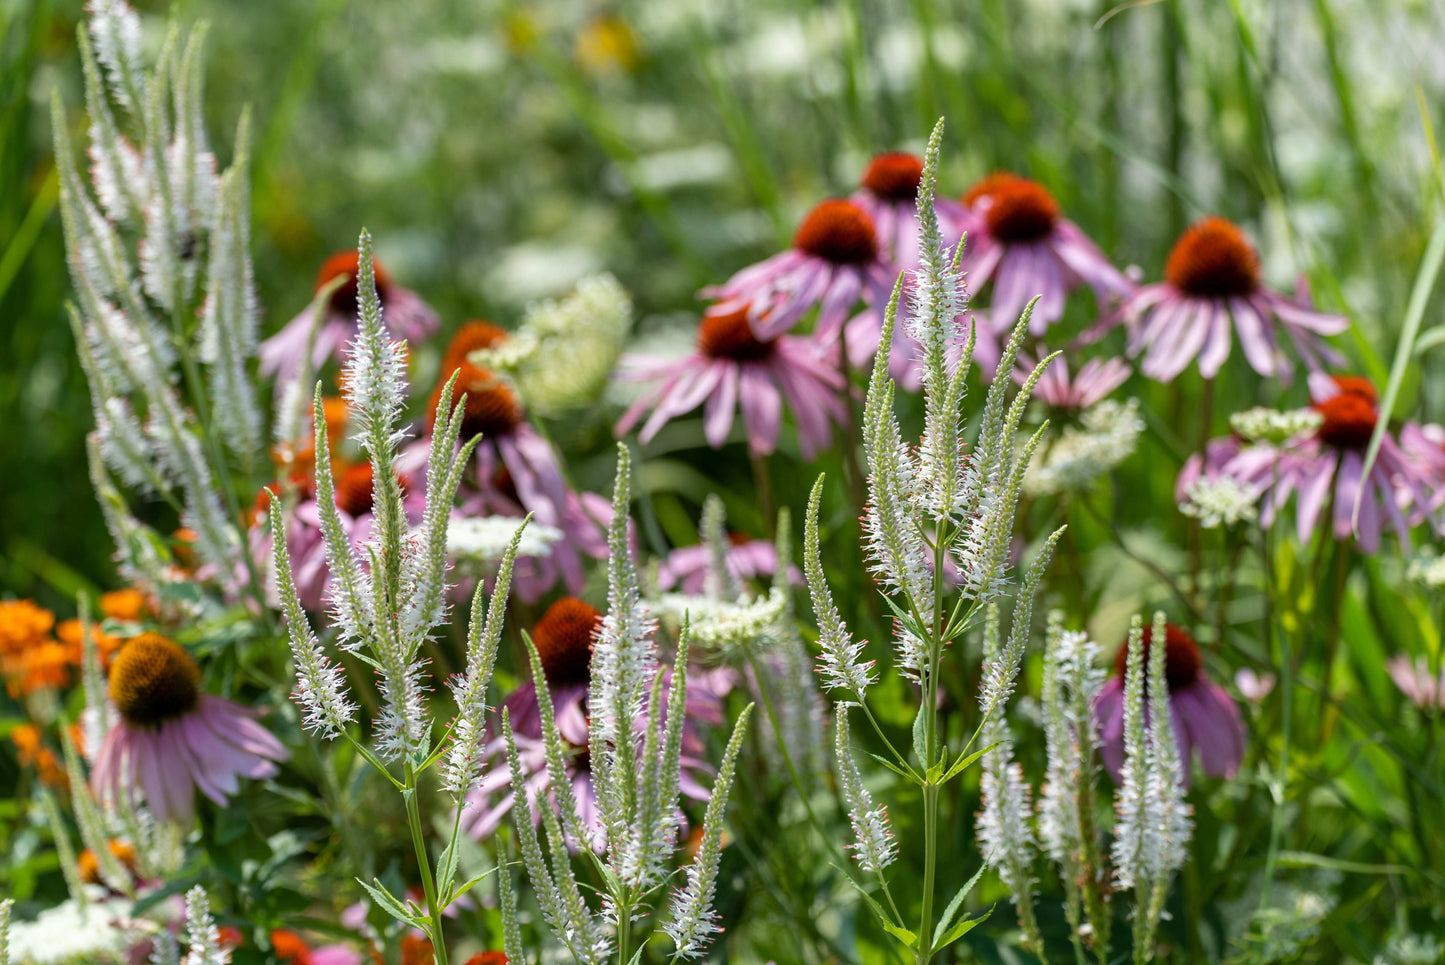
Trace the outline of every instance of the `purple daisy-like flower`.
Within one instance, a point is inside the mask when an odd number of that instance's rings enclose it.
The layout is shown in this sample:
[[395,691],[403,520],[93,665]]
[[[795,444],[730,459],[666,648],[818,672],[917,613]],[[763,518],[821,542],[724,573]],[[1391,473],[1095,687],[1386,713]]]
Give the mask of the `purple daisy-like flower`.
[[[349,276],[332,294],[321,310],[325,314],[317,325],[311,360],[312,368],[318,368],[329,358],[340,360],[356,330],[359,254],[354,250],[335,253],[323,263],[316,285],[317,292],[341,275]],[[397,284],[379,261],[374,263],[377,292],[383,308],[385,323],[392,336],[413,344],[436,331],[440,317],[418,294]],[[300,370],[311,335],[313,320],[309,307],[296,316],[274,335],[261,343],[258,349],[261,374],[291,378]]]
[[1325,362],[1337,364],[1341,359],[1321,339],[1344,331],[1348,323],[1343,316],[1318,313],[1300,302],[1263,287],[1257,254],[1238,227],[1225,219],[1211,216],[1193,224],[1177,241],[1165,265],[1165,282],[1144,286],[1126,300],[1116,318],[1129,328],[1128,351],[1131,357],[1144,353],[1141,371],[1152,379],[1168,383],[1195,360],[1204,379],[1216,376],[1231,352],[1233,326],[1250,366],[1262,376],[1287,375],[1291,367],[1280,346],[1277,332],[1283,330],[1310,369],[1320,369]]
[[[555,723],[567,755],[566,764],[583,829],[592,829],[599,823],[596,797],[591,780],[587,702],[592,646],[603,615],[584,601],[566,596],[552,604],[533,629],[532,640],[537,649],[552,700]],[[462,828],[474,838],[486,838],[498,828],[515,801],[504,741],[494,734],[483,750],[483,760],[492,763],[468,797]],[[550,785],[536,684],[528,681],[503,700],[516,742],[529,796],[543,793]],[[693,722],[722,723],[721,700],[705,686],[690,678],[686,704],[688,725],[683,734],[680,779],[681,793],[697,800],[707,800],[709,793],[697,778],[710,772],[703,743]],[[646,711],[633,724],[639,737],[646,729]],[[664,680],[664,698],[670,684]]]
[[[917,197],[925,164],[920,156],[905,152],[884,152],[873,157],[863,175],[859,190],[849,198],[870,217],[882,246],[884,255],[896,268],[909,269],[917,266],[919,246],[919,227],[917,219]],[[949,198],[936,198],[934,204],[945,245],[951,247],[961,238],[968,216],[960,203]]]
[[406,447],[397,466],[410,482],[408,489],[417,510],[424,504],[426,467],[432,430],[441,390],[454,371],[457,375],[453,397],[467,396],[459,438],[482,436],[458,494],[459,507],[466,516],[524,516],[530,512],[538,523],[560,530],[565,537],[553,545],[547,561],[532,561],[518,570],[518,594],[530,603],[541,597],[559,576],[572,592],[580,592],[586,580],[582,557],[603,558],[608,554],[602,526],[610,516],[610,509],[602,498],[573,492],[567,485],[555,447],[530,424],[513,389],[499,375],[464,358],[445,365],[428,405],[426,436]]
[[695,351],[679,360],[662,360],[631,356],[623,358],[623,379],[656,382],[624,414],[615,428],[619,436],[628,432],[651,410],[638,438],[646,445],[669,420],[704,405],[704,436],[711,447],[721,449],[730,433],[736,413],[741,410],[751,452],[761,456],[772,453],[777,445],[785,403],[797,427],[799,446],[806,460],[830,446],[833,424],[841,424],[848,418],[836,345],[826,347],[814,337],[781,335],[764,339],[755,334],[747,305],[717,306],[706,311],[699,325]]
[[718,302],[713,311],[724,316],[745,310],[755,338],[765,343],[789,331],[815,306],[819,309],[813,333],[825,342],[837,336],[860,300],[869,305],[884,305],[890,297],[897,271],[885,257],[872,219],[860,205],[845,199],[826,199],[814,207],[796,230],[791,249],[741,270],[724,284],[704,289],[701,294]]
[[[1033,391],[1033,397],[1052,409],[1074,412],[1089,408],[1104,399],[1126,382],[1131,373],[1130,367],[1122,358],[1089,359],[1071,378],[1067,359],[1060,355],[1042,374]],[[1020,385],[1025,384],[1036,364],[1032,358],[1021,353],[1018,366],[1013,371],[1013,378]],[[1048,353],[1046,348],[1040,346],[1039,356],[1046,357]]]
[[[1196,757],[1205,773],[1212,777],[1233,777],[1242,759],[1245,746],[1245,732],[1239,709],[1226,691],[1206,676],[1198,644],[1186,630],[1171,623],[1166,626],[1166,675],[1173,727],[1187,784],[1190,777],[1189,760]],[[1124,759],[1124,672],[1128,646],[1121,647],[1115,662],[1115,672],[1095,696],[1093,708],[1099,734],[1103,763],[1116,783],[1120,780]],[[1142,629],[1146,664],[1152,641],[1153,628],[1147,625]]]
[[264,779],[278,774],[276,763],[290,756],[285,747],[255,720],[255,712],[227,700],[202,693],[200,667],[182,647],[156,634],[145,632],[123,646],[110,668],[109,693],[119,719],[103,740],[91,780],[96,795],[136,803],[138,791],[157,820],[189,825],[194,816],[194,793],[197,788],[220,807],[238,790],[238,777]]
[[1187,464],[1181,479],[1225,475],[1264,496],[1259,520],[1266,527],[1296,493],[1296,532],[1300,541],[1308,543],[1328,504],[1331,508],[1333,531],[1338,540],[1354,536],[1360,549],[1367,553],[1377,552],[1387,520],[1404,546],[1408,544],[1409,530],[1445,505],[1444,460],[1431,461],[1402,446],[1392,433],[1385,432],[1374,463],[1365,474],[1365,454],[1380,416],[1376,391],[1367,380],[1355,377],[1318,375],[1309,381],[1315,409],[1323,417],[1318,429],[1278,445],[1245,445],[1231,438],[1214,441],[1207,447],[1203,460],[1196,457]]
[[[674,549],[660,567],[658,573],[658,587],[665,591],[677,590],[688,595],[698,595],[703,592],[711,567],[711,550],[705,543]],[[777,570],[777,547],[771,540],[752,539],[740,534],[729,534],[730,545],[725,553],[725,562],[734,578],[743,582],[761,579],[770,580]],[[801,585],[803,581],[801,570],[790,564],[788,576],[791,582]]]
[[[287,524],[287,546],[291,559],[296,589],[303,607],[317,613],[324,608],[330,576],[321,521],[321,509],[316,499],[314,484],[308,483],[304,497],[299,501]],[[343,530],[353,546],[358,547],[370,537],[372,529],[373,480],[371,463],[363,462],[349,465],[333,464],[335,501]],[[265,515],[269,510],[269,501],[259,498],[249,534],[250,550],[261,572],[268,572],[272,561],[271,531]]]
[[1041,295],[1030,320],[1030,332],[1038,337],[1063,316],[1068,294],[1086,284],[1102,305],[1131,292],[1134,287],[1075,223],[1063,217],[1054,197],[1040,183],[1006,172],[995,172],[978,181],[962,198],[970,218],[965,226],[968,232],[963,266],[975,291],[992,281],[990,317],[1009,329],[1031,299]]

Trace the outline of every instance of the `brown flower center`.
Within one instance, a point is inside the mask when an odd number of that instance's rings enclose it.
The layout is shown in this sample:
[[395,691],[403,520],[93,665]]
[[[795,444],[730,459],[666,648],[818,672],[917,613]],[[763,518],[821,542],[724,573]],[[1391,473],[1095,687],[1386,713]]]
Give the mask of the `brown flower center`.
[[1357,396],[1365,400],[1372,406],[1378,405],[1379,399],[1378,393],[1372,382],[1367,378],[1361,376],[1347,375],[1333,375],[1330,379],[1341,393]]
[[335,480],[335,502],[338,508],[352,517],[360,516],[373,510],[374,486],[373,468],[369,460],[348,466]]
[[1010,174],[994,174],[985,178],[964,196],[969,203],[985,202],[984,217],[988,231],[994,238],[1007,243],[1023,243],[1035,241],[1047,236],[1053,229],[1059,217],[1059,207],[1048,190],[1035,181]]
[[[1202,658],[1198,645],[1188,632],[1173,623],[1167,623],[1166,628],[1166,661],[1165,670],[1168,689],[1172,692],[1191,686],[1199,677],[1202,670]],[[1152,625],[1146,624],[1143,628],[1143,653],[1146,672],[1152,644]],[[1126,670],[1128,647],[1126,641],[1117,654],[1114,667],[1116,674],[1122,677]]]
[[972,207],[984,198],[990,196],[1004,184],[1018,177],[1014,174],[1004,171],[994,171],[977,180],[961,197],[961,202],[967,207]]
[[[329,305],[334,312],[353,318],[358,312],[358,300],[359,252],[353,249],[336,253],[327,258],[319,271],[315,288],[319,291],[332,280],[342,275],[348,276],[347,280],[333,292]],[[373,261],[377,292],[381,303],[386,303],[391,282],[389,274],[378,259]]]
[[862,185],[879,198],[897,201],[910,201],[916,199],[923,172],[923,160],[916,155],[904,152],[888,152],[874,156],[862,178]]
[[709,312],[704,315],[698,328],[697,345],[699,352],[711,358],[720,358],[741,361],[758,361],[766,359],[774,353],[775,340],[761,341],[754,336],[748,318],[747,306],[725,314]]
[[1248,295],[1256,290],[1259,284],[1259,266],[1257,254],[1236,225],[1223,218],[1212,216],[1196,222],[1181,235],[1171,251],[1165,266],[1165,278],[1170,285],[1190,295],[1203,297]]
[[142,633],[124,645],[113,661],[109,681],[110,696],[122,718],[134,727],[154,727],[194,710],[200,694],[201,672],[195,660],[179,645],[155,633]]
[[572,597],[563,597],[551,605],[533,629],[532,639],[538,653],[548,685],[585,682],[589,678],[590,662],[594,638],[603,616],[586,602]]
[[[490,370],[464,360],[453,370],[459,372],[452,396],[453,406],[464,393],[467,397],[460,434],[461,441],[466,441],[478,434],[488,437],[505,435],[515,429],[523,419],[522,410],[514,392],[498,375]],[[428,405],[427,432],[432,432],[442,391],[451,373],[446,373],[437,383]]]
[[444,382],[458,369],[471,353],[493,347],[505,341],[508,337],[507,331],[499,326],[484,320],[470,320],[463,324],[448,344],[439,369],[439,378]]
[[793,246],[807,253],[839,265],[868,263],[877,257],[878,246],[874,226],[867,213],[850,201],[839,199],[827,199],[815,206],[804,219],[794,235]]
[[1317,433],[1321,441],[1336,448],[1360,450],[1367,447],[1377,424],[1378,412],[1370,399],[1342,387],[1340,393],[1313,406],[1325,418]]

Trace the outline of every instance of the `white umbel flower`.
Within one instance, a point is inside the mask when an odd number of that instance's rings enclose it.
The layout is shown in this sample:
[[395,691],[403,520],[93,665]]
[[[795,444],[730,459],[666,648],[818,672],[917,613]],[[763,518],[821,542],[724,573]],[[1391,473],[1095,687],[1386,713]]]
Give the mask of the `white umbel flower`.
[[1253,522],[1258,514],[1259,493],[1229,476],[1209,477],[1201,476],[1191,483],[1185,493],[1185,499],[1179,508],[1184,515],[1197,518],[1201,527],[1205,529],[1236,526],[1241,523]]
[[1041,462],[1031,468],[1025,479],[1024,491],[1031,496],[1083,491],[1097,478],[1115,468],[1131,455],[1145,426],[1136,399],[1125,401],[1103,400],[1080,415],[1080,426],[1067,426],[1048,448]]
[[517,558],[545,558],[551,555],[552,547],[562,540],[563,534],[559,529],[532,521],[523,526],[524,520],[516,517],[492,516],[456,518],[451,519],[447,532],[447,555],[459,563],[493,567],[500,561],[515,538]]
[[530,307],[517,331],[497,346],[474,353],[472,359],[477,364],[508,376],[531,411],[548,416],[589,405],[601,394],[632,328],[632,302],[627,292],[612,274],[604,274],[582,279],[574,293],[558,301],[549,300]]
[[1281,444],[1293,438],[1311,433],[1317,430],[1323,422],[1323,415],[1315,409],[1305,408],[1281,411],[1264,407],[1254,407],[1234,414],[1230,418],[1231,428],[1246,441],[1273,444]]
[[129,901],[122,899],[101,899],[101,889],[96,888],[88,899],[70,899],[41,913],[32,921],[11,921],[9,925],[9,957],[0,959],[14,965],[104,965],[120,963],[134,936],[120,925],[129,909]]

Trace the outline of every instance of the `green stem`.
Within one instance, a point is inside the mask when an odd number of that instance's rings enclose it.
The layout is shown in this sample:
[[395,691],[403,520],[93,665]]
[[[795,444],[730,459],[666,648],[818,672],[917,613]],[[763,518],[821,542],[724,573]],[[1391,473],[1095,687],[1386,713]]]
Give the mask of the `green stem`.
[[403,795],[414,851],[417,859],[428,909],[428,935],[431,941],[435,958],[435,965],[448,965],[442,925],[443,916],[431,867],[431,861],[424,838],[417,795],[416,771],[409,761],[406,766]]

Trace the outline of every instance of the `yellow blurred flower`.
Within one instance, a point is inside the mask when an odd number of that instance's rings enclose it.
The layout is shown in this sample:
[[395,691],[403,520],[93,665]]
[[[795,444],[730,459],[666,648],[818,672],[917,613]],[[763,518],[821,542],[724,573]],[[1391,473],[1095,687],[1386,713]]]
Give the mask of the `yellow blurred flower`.
[[634,73],[640,62],[640,51],[635,34],[625,20],[615,14],[604,14],[592,19],[578,34],[574,48],[574,60],[579,69],[592,74]]

